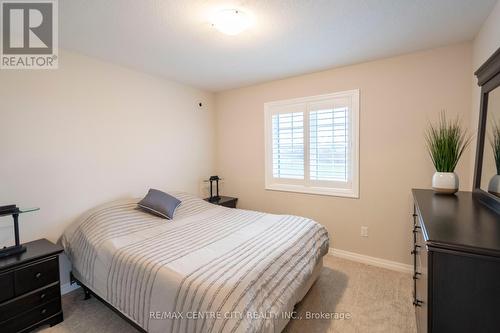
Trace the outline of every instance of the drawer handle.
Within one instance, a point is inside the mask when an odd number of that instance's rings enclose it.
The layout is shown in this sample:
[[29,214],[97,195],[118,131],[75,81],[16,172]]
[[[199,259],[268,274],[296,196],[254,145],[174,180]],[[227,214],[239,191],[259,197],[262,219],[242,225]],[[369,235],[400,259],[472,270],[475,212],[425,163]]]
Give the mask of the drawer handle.
[[45,292],[44,294],[43,292],[40,296],[40,300],[41,298],[43,300],[46,296]]
[[413,276],[413,279],[416,280],[417,280],[419,275],[421,275],[421,273],[419,272],[415,272]]
[[47,311],[45,308],[40,311],[41,315],[44,315]]
[[42,273],[39,272],[35,274],[35,278],[38,279],[42,276]]
[[415,249],[412,251],[411,252],[412,255],[417,254],[418,254],[418,248],[422,247],[418,245],[415,245]]
[[423,302],[423,301],[416,299],[415,299],[413,303],[413,305],[418,307],[422,306]]
[[421,228],[422,227],[415,225],[413,231],[413,233],[417,233],[419,228],[420,230]]

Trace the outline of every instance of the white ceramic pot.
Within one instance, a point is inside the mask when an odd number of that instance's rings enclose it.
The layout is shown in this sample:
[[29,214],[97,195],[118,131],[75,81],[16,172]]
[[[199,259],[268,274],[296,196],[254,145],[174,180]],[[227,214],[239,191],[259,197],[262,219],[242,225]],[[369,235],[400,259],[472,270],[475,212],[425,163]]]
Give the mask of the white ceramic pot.
[[494,175],[491,179],[488,186],[488,192],[498,197],[500,197],[500,175]]
[[432,189],[437,193],[449,194],[453,194],[457,192],[459,187],[459,180],[457,175],[453,172],[435,172],[432,178]]

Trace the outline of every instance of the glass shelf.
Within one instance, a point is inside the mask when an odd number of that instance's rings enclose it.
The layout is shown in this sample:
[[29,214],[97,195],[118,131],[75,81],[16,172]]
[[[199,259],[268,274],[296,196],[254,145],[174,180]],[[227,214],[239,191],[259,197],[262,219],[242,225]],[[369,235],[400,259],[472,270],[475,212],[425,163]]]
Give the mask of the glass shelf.
[[32,207],[28,208],[19,208],[19,213],[25,213],[32,212],[40,210],[40,208],[38,207]]
[[11,216],[15,214],[20,214],[32,212],[40,210],[41,209],[37,207],[29,208],[21,208],[13,206],[12,208],[4,210],[0,210],[0,217],[5,216]]

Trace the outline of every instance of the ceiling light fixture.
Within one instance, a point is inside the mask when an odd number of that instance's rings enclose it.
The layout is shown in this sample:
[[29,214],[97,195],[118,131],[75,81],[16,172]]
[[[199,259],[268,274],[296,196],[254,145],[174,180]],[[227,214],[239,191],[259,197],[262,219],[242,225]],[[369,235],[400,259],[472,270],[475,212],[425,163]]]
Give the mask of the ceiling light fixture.
[[219,31],[225,34],[233,36],[238,34],[245,30],[250,26],[251,22],[249,15],[244,12],[240,10],[234,9],[225,9],[215,13],[212,20],[212,25]]

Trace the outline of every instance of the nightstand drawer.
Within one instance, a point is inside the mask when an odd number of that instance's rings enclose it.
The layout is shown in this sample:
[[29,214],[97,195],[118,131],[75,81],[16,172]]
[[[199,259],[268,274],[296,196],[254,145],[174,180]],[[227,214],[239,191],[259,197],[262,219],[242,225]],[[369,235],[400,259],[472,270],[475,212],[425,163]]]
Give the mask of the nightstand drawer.
[[60,287],[58,282],[52,286],[29,294],[22,296],[10,301],[0,304],[0,322],[1,322],[18,315],[33,308],[41,305],[51,300],[60,298]]
[[9,273],[0,274],[0,302],[2,302],[9,299],[14,297],[14,276],[13,272],[7,272]]
[[205,198],[204,200],[216,205],[222,206],[230,208],[236,208],[238,198],[234,197],[220,196],[216,198]]
[[230,208],[236,208],[237,199],[235,197],[233,200],[229,200],[225,202],[220,203],[220,206],[222,206]]
[[0,324],[2,333],[18,332],[23,329],[35,324],[60,312],[61,310],[61,303],[59,298],[42,305],[35,308],[19,316],[9,320]]
[[15,295],[18,296],[25,293],[39,288],[54,282],[58,281],[59,277],[58,266],[58,258],[56,257],[51,259],[36,263],[19,269],[15,271]]

